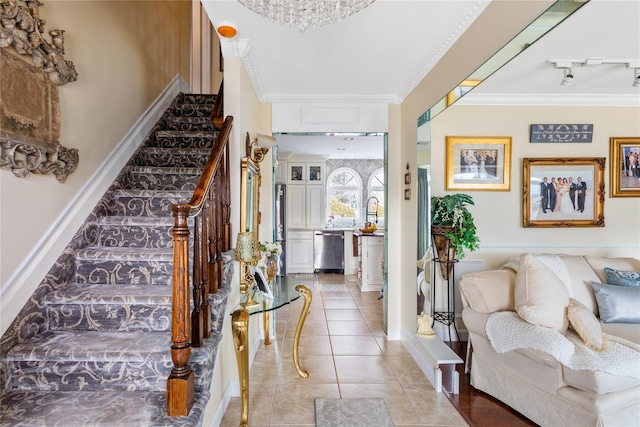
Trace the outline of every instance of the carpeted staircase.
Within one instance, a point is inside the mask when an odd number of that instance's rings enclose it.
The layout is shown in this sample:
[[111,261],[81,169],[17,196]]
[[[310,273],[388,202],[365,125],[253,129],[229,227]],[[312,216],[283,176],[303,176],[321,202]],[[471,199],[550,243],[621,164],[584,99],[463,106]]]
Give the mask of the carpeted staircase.
[[208,299],[212,307],[211,336],[202,347],[192,349],[190,365],[195,371],[196,386],[195,403],[188,417],[166,417],[166,381],[171,370],[171,304],[173,203],[186,203],[191,197],[218,132],[209,118],[216,96],[179,94],[101,200],[0,341],[0,426],[52,425],[63,426],[184,426],[199,425],[206,405],[228,297],[232,271],[232,254],[223,254],[225,278],[222,288]]

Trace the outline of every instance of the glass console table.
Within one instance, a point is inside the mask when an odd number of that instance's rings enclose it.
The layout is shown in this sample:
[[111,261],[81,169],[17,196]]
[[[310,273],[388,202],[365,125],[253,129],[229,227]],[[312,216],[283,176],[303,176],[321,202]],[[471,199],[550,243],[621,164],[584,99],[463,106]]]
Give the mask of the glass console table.
[[271,312],[291,303],[302,296],[305,301],[297,325],[293,345],[293,360],[295,368],[301,378],[308,378],[308,372],[300,367],[299,358],[299,343],[301,332],[308,314],[312,299],[312,291],[300,281],[290,276],[277,276],[269,285],[273,298],[268,298],[262,293],[252,288],[253,296],[257,304],[246,308],[242,305],[247,299],[246,294],[232,312],[232,332],[237,361],[240,388],[241,406],[241,416],[240,427],[248,425],[249,389],[249,345],[248,338],[249,316],[261,313],[263,317],[263,324],[265,336],[265,345],[270,345]]

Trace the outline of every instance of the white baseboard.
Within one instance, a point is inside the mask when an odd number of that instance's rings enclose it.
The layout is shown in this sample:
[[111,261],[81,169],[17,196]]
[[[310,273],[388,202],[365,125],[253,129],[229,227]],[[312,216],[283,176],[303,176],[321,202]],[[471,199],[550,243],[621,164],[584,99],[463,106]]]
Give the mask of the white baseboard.
[[0,289],[1,334],[3,334],[46,275],[57,259],[125,165],[178,93],[190,91],[189,85],[179,74],[170,83],[139,119],[80,190],[49,228],[12,275]]
[[212,427],[218,427],[222,422],[224,415],[232,397],[238,397],[240,394],[240,388],[238,380],[229,381],[225,389],[222,400],[220,401],[213,418],[209,426]]

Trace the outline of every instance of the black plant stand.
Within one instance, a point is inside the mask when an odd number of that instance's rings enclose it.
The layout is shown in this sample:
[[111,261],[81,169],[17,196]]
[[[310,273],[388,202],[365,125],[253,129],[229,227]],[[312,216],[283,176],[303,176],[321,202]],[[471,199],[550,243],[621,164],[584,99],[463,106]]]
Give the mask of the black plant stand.
[[437,251],[433,250],[433,260],[435,264],[450,264],[451,270],[448,279],[446,280],[447,286],[447,304],[446,311],[436,311],[436,273],[437,268],[432,268],[432,285],[433,317],[432,328],[436,322],[440,323],[448,327],[449,339],[448,341],[451,342],[451,327],[452,325],[457,339],[459,342],[459,336],[455,322],[455,293],[453,299],[451,294],[455,283],[455,265],[458,261],[457,259],[449,260],[440,260],[437,255]]

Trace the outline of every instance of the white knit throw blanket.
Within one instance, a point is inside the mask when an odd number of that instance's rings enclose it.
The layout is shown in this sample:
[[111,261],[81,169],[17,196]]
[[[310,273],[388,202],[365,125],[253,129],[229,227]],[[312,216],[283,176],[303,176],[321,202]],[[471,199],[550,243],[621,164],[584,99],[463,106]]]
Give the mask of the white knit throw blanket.
[[486,332],[492,346],[497,353],[504,353],[511,350],[526,349],[537,350],[548,354],[563,365],[575,370],[581,370],[600,371],[615,375],[640,379],[640,346],[634,343],[619,337],[602,333],[609,341],[608,349],[604,351],[595,351],[588,348],[577,334],[570,330],[564,336],[554,329],[544,327],[531,324],[521,319],[515,312],[494,312],[489,318],[486,325]]

